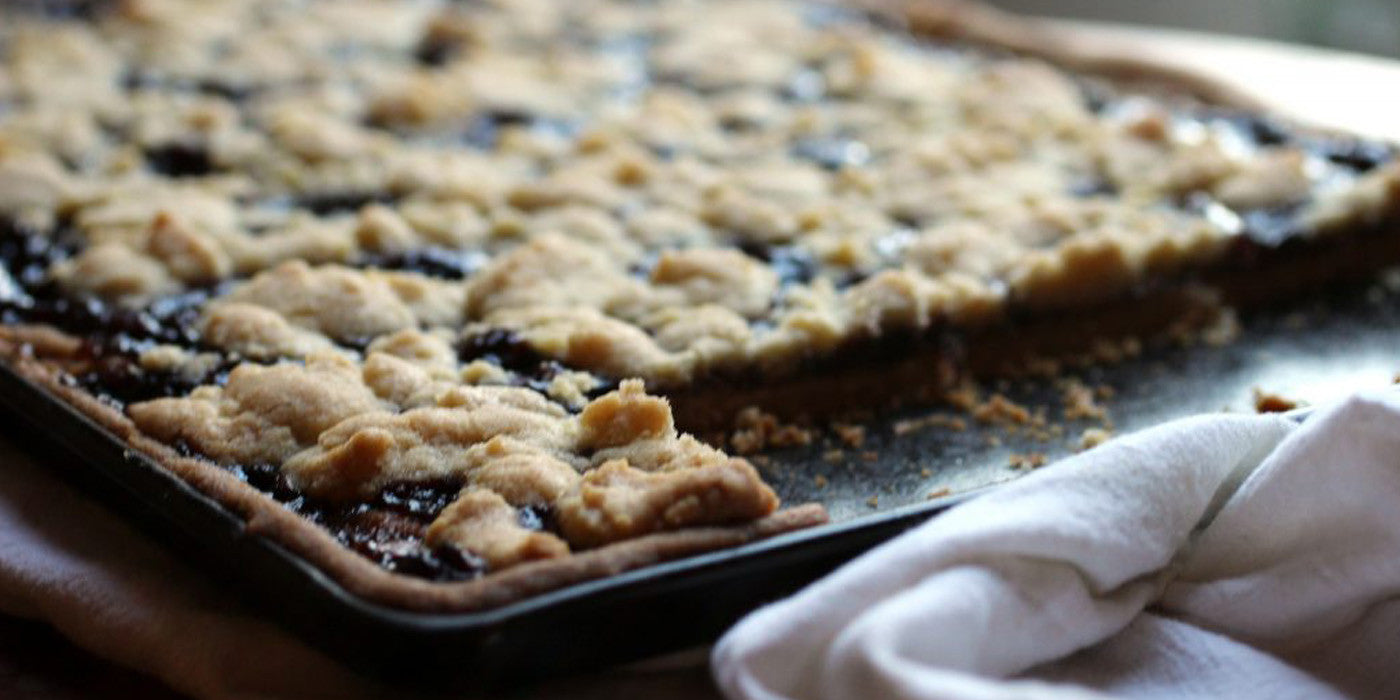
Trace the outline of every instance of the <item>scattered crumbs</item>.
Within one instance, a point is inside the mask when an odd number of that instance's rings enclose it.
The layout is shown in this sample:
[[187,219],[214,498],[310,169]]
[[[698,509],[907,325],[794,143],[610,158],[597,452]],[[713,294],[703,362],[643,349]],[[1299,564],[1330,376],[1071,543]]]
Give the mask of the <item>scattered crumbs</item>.
[[730,436],[729,442],[733,450],[739,454],[751,454],[770,447],[788,447],[809,445],[813,440],[813,431],[794,424],[781,424],[774,415],[762,411],[756,407],[748,407],[740,412],[735,418],[736,428]]
[[874,451],[865,451],[860,454],[861,459],[868,462],[873,462],[879,460],[879,453]]
[[1109,440],[1112,436],[1111,432],[1102,428],[1096,427],[1092,427],[1084,430],[1081,434],[1078,443],[1078,447],[1082,451],[1091,449]]
[[765,455],[753,455],[747,459],[756,466],[764,467],[771,464],[771,459]]
[[920,470],[920,476],[924,478],[932,478],[932,470],[926,467]]
[[866,500],[867,505],[872,508],[877,508],[879,505],[879,495],[873,495]]
[[822,456],[825,461],[830,462],[838,462],[843,460],[845,456],[844,450],[840,449],[832,449],[824,452]]
[[818,474],[814,478],[814,483],[817,489],[824,489],[828,486],[829,482],[827,478],[823,475]]
[[1030,422],[1032,415],[1026,408],[1015,403],[998,393],[993,395],[990,399],[975,406],[972,412],[973,417],[980,423],[1024,424]]
[[769,444],[776,447],[803,446],[810,444],[813,439],[812,431],[798,426],[789,424],[780,426],[770,439]]
[[1001,446],[1002,442],[1001,438],[995,435],[987,435],[984,440],[986,445],[993,448]]
[[862,446],[865,440],[866,430],[864,426],[845,423],[835,423],[832,427],[838,438],[846,445],[853,448],[858,448]]
[[1112,386],[1105,384],[1100,384],[1094,387],[1094,392],[1095,398],[1102,401],[1111,399],[1116,395],[1116,391]]
[[1026,470],[1037,468],[1046,464],[1046,458],[1045,453],[1033,452],[1022,454],[1012,454],[1009,458],[1010,468]]
[[1103,421],[1107,415],[1105,408],[1096,402],[1096,391],[1077,379],[1071,379],[1061,383],[1061,400],[1063,404],[1063,413],[1066,420],[1074,420],[1089,419]]
[[929,492],[926,497],[928,499],[935,499],[951,495],[952,491],[950,487],[943,487]]
[[1257,413],[1278,413],[1290,411],[1298,407],[1302,402],[1272,392],[1267,392],[1255,386],[1252,391],[1254,407]]

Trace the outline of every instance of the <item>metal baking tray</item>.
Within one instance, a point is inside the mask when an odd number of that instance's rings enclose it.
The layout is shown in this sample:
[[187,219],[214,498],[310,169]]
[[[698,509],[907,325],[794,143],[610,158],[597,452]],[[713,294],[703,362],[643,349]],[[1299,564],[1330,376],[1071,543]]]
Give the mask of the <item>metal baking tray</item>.
[[[1048,462],[1073,452],[1081,429],[1098,426],[1098,420],[1064,420],[1058,386],[1051,380],[1024,380],[987,388],[1044,415],[1064,432],[1052,437],[1002,424],[984,424],[948,408],[918,407],[865,423],[863,444],[854,448],[831,433],[804,446],[772,451],[760,456],[761,470],[788,503],[819,501],[831,510],[831,524],[723,551],[696,556],[562,589],[489,611],[466,614],[425,614],[391,609],[352,596],[319,571],[270,540],[245,532],[240,519],[146,458],[132,452],[96,424],[9,369],[0,367],[0,406],[34,430],[13,433],[16,443],[31,446],[42,435],[49,464],[116,508],[183,557],[217,574],[258,608],[353,667],[402,683],[447,684],[501,683],[631,660],[710,641],[746,611],[793,591],[855,555],[957,503],[1026,471],[1012,466],[1012,454],[1042,453]],[[1235,341],[1221,346],[1152,346],[1135,359],[1078,373],[1083,383],[1111,387],[1114,397],[1103,402],[1118,433],[1143,428],[1181,415],[1222,410],[1251,410],[1255,387],[1316,404],[1353,389],[1391,385],[1400,361],[1400,284],[1380,282],[1250,314]],[[895,434],[898,422],[939,412],[965,419],[966,429],[931,427]]]

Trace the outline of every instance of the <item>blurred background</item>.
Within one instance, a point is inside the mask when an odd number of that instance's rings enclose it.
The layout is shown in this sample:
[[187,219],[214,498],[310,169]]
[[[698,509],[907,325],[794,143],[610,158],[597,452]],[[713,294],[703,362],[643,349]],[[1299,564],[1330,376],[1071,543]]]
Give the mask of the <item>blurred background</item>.
[[1400,57],[1400,0],[987,0],[992,4],[1015,11],[1055,17],[1066,17],[1135,23],[1259,37]]

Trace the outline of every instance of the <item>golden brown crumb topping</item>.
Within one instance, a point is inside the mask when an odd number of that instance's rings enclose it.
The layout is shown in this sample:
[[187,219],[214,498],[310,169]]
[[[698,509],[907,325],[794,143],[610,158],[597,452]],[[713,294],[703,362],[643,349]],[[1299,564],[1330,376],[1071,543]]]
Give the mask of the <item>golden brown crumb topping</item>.
[[[358,341],[413,326],[514,329],[538,351],[586,372],[676,388],[713,371],[779,367],[854,337],[949,320],[976,324],[997,318],[1008,305],[1064,306],[1116,295],[1145,277],[1210,262],[1266,214],[1288,210],[1301,227],[1319,231],[1389,212],[1400,188],[1400,169],[1347,170],[1297,140],[1257,138],[1227,117],[1195,116],[1150,98],[1120,97],[1097,103],[1077,78],[1035,61],[925,46],[842,8],[789,2],[494,2],[467,6],[373,0],[331,4],[262,0],[246,3],[123,3],[93,23],[9,21],[0,71],[0,210],[43,223],[68,220],[87,245],[52,274],[74,291],[136,302],[233,276],[249,278],[210,305],[211,343],[251,357],[304,357],[332,342]],[[452,280],[340,268],[425,251],[449,251]],[[257,305],[271,314],[228,309],[233,302]]]

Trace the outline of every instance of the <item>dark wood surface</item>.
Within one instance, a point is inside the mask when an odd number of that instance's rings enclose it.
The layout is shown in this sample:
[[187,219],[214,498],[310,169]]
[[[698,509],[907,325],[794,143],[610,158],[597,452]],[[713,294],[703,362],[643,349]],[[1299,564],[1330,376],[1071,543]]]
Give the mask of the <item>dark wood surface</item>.
[[[154,678],[111,664],[75,646],[43,622],[0,615],[0,698],[11,700],[181,700],[187,697],[172,690]],[[535,698],[577,698],[582,700],[627,697],[671,698],[681,700],[710,700],[720,697],[703,664],[697,663],[659,670],[612,670],[586,676],[558,679],[503,693],[504,697],[525,700]]]
[[106,662],[76,647],[43,622],[0,616],[0,697],[12,700],[86,700],[100,698],[115,700],[175,700],[182,697],[156,680]]

